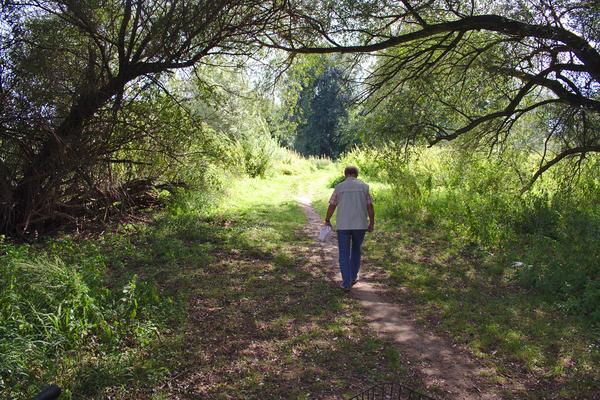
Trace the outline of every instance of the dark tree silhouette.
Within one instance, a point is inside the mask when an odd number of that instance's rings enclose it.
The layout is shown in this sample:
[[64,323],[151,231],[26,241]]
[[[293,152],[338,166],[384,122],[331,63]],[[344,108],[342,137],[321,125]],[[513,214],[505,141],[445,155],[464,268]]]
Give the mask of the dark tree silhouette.
[[304,155],[325,156],[336,158],[345,150],[347,142],[344,136],[342,127],[348,116],[347,108],[349,104],[349,91],[345,84],[343,73],[337,66],[328,66],[318,76],[300,91],[297,106],[302,117],[302,121],[297,128],[297,135],[294,148]]

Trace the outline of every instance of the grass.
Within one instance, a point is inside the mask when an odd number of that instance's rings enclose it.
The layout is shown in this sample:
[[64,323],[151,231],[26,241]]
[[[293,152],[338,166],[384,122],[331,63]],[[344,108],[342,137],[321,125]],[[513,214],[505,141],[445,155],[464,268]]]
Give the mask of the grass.
[[[597,393],[600,382],[600,349],[598,345],[599,332],[584,319],[570,316],[546,300],[545,296],[523,288],[515,282],[509,256],[505,253],[491,254],[469,245],[462,245],[448,238],[447,232],[434,226],[407,224],[386,216],[384,212],[377,225],[377,230],[365,240],[366,264],[386,270],[385,284],[392,288],[398,301],[413,305],[421,323],[440,334],[451,336],[455,342],[465,345],[479,358],[496,366],[499,374],[491,378],[501,383],[513,378],[527,382],[529,386],[523,396],[530,399],[561,398],[586,398]],[[320,210],[324,209],[325,202],[322,198]],[[380,209],[387,206],[379,203]]]
[[[395,201],[387,185],[367,177],[375,204],[377,219],[375,232],[367,236],[364,245],[365,265],[385,271],[382,283],[391,288],[397,301],[414,309],[421,324],[441,335],[449,336],[456,342],[463,345],[484,362],[495,366],[499,374],[488,378],[501,384],[515,378],[526,383],[521,397],[531,399],[564,398],[588,398],[600,395],[600,352],[598,328],[584,318],[571,315],[547,299],[548,295],[520,286],[513,262],[519,250],[515,248],[497,249],[493,254],[479,246],[453,238],[445,227],[426,220],[413,219],[409,221],[399,220],[393,212]],[[314,207],[324,216],[330,189],[319,191]],[[334,181],[335,174],[331,174],[330,181]]]
[[296,195],[316,189],[327,175],[326,171],[315,170],[290,179],[289,174],[266,180],[241,180],[227,195],[227,201],[218,207],[205,221],[231,233],[226,244],[218,248],[218,260],[196,273],[190,293],[189,321],[183,332],[183,361],[173,371],[169,387],[160,386],[157,396],[167,398],[174,396],[210,398],[283,398],[296,399],[319,398],[339,398],[377,380],[406,374],[399,362],[389,356],[391,347],[370,332],[352,300],[338,291],[319,266],[310,261],[310,239],[300,233],[306,219],[294,199]]
[[[25,260],[39,259],[41,282],[51,265],[78,285],[97,310],[98,321],[88,318],[81,326],[95,325],[75,338],[69,338],[70,327],[63,327],[48,335],[34,328],[48,325],[28,319],[50,320],[66,307],[64,293],[55,295],[55,301],[45,301],[47,314],[24,314],[23,319],[34,327],[25,344],[34,352],[17,349],[18,336],[11,337],[1,346],[3,368],[0,392],[2,397],[28,399],[46,383],[55,382],[64,389],[63,398],[167,399],[176,396],[183,398],[291,398],[340,398],[376,381],[408,376],[400,357],[389,344],[375,337],[368,329],[354,302],[335,288],[311,254],[310,239],[301,232],[306,218],[295,200],[298,193],[324,193],[323,184],[331,175],[330,163],[317,159],[314,164],[265,179],[241,179],[231,182],[227,191],[219,201],[208,201],[204,193],[191,193],[174,202],[150,224],[131,224],[93,239],[57,238],[34,248],[6,247],[21,253],[9,255],[16,266]],[[12,374],[14,362],[6,358],[7,354],[20,355],[20,375]],[[42,346],[39,341],[56,338],[56,346]],[[18,283],[25,277],[20,269],[13,277]],[[58,280],[54,286],[63,291],[69,289]],[[2,319],[0,326],[10,328],[8,319]]]
[[[397,349],[370,332],[355,303],[329,283],[307,236],[301,231],[306,219],[295,198],[301,194],[311,197],[316,208],[323,216],[339,167],[324,160],[305,161],[300,168],[292,159],[283,170],[264,179],[233,179],[221,199],[212,199],[201,192],[189,193],[175,201],[150,224],[131,224],[93,239],[57,238],[37,247],[3,244],[2,260],[7,262],[2,277],[0,336],[0,397],[28,399],[47,382],[55,382],[66,389],[63,398],[186,398],[284,398],[288,399],[343,398],[374,382],[394,378],[422,387]],[[526,290],[516,282],[509,252],[486,253],[481,247],[453,240],[444,228],[433,224],[404,223],[385,210],[394,208],[386,184],[369,181],[378,214],[376,231],[365,239],[365,265],[386,271],[384,280],[400,302],[413,306],[422,324],[468,347],[475,355],[497,367],[498,374],[489,378],[502,384],[515,377],[527,383],[525,398],[588,398],[597,394],[600,361],[599,334],[586,321],[569,315],[533,290]],[[29,286],[37,296],[19,298]],[[38,300],[34,309],[25,305]],[[48,293],[48,283],[57,289]]]
[[[393,158],[384,149],[357,149],[346,156],[345,163],[356,164],[371,175],[366,179],[373,189],[378,219],[375,233],[368,236],[365,245],[367,264],[386,272],[385,284],[395,289],[398,301],[412,305],[424,325],[465,345],[485,362],[496,364],[499,374],[491,378],[501,383],[513,378],[522,380],[527,386],[524,398],[595,398],[600,396],[600,341],[597,274],[598,210],[596,199],[597,174],[589,169],[569,194],[556,189],[564,182],[564,174],[550,175],[524,198],[514,197],[519,185],[515,172],[497,166],[493,158],[477,156],[462,158],[451,149],[423,150],[418,157],[395,165]],[[320,200],[320,212],[324,211],[327,199],[324,195]],[[380,181],[396,183],[393,187],[384,185]]]

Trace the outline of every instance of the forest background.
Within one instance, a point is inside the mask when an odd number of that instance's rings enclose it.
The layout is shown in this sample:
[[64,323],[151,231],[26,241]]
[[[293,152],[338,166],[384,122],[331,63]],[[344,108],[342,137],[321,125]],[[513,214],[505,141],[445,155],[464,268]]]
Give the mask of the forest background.
[[[261,2],[257,1],[36,1],[2,1],[0,72],[0,341],[0,394],[25,399],[52,378],[76,393],[84,380],[93,394],[143,382],[160,382],[172,369],[156,370],[136,359],[182,322],[176,314],[189,300],[184,290],[179,298],[153,266],[176,264],[180,236],[191,235],[200,245],[191,262],[210,265],[214,252],[225,245],[206,232],[221,229],[222,208],[235,185],[256,180],[269,184],[287,179],[305,183],[324,176],[330,189],[338,181],[343,164],[355,164],[372,188],[385,237],[370,249],[388,262],[384,267],[399,284],[408,285],[425,305],[423,319],[433,314],[447,318],[447,331],[482,357],[498,357],[544,377],[550,388],[562,387],[567,394],[585,397],[597,387],[600,344],[600,152],[600,8],[594,1],[466,2],[426,1]],[[393,258],[401,244],[393,232],[446,243],[444,266],[459,258],[472,260],[468,272],[458,269],[443,279],[460,281],[452,295],[426,265],[415,271]],[[496,300],[493,310],[484,308],[485,299],[474,300],[465,320],[455,317],[464,306],[459,289],[470,274],[502,290],[487,294]],[[95,380],[84,370],[100,360],[122,367],[123,374],[113,385],[111,373]],[[314,203],[322,206],[326,186]]]

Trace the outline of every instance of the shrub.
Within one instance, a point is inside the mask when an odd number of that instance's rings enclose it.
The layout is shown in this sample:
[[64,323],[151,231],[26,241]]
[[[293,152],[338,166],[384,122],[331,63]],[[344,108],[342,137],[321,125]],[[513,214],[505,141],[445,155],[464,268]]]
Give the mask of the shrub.
[[271,166],[273,162],[273,155],[277,146],[271,139],[264,136],[256,137],[245,138],[239,142],[241,151],[241,156],[245,172],[251,177],[264,177]]
[[336,185],[340,183],[346,179],[344,175],[338,175],[331,179],[328,185],[329,188],[335,188]]
[[170,304],[168,299],[160,299],[156,286],[150,282],[141,282],[136,275],[127,277],[122,283],[113,282],[114,288],[106,287],[107,259],[96,246],[85,246],[81,248],[71,241],[49,242],[47,248],[53,255],[33,249],[26,245],[0,244],[0,398],[29,398],[45,383],[55,381],[62,367],[75,354],[79,358],[90,352],[114,353],[123,351],[125,346],[145,345],[156,336],[157,327]]
[[[369,178],[388,183],[388,189],[378,197],[378,213],[397,223],[430,226],[445,230],[449,238],[459,244],[472,244],[520,261],[514,271],[521,285],[534,289],[569,312],[582,315],[600,324],[598,302],[600,266],[600,205],[594,200],[600,197],[600,170],[592,167],[584,168],[576,185],[565,178],[566,172],[560,169],[550,170],[534,188],[523,195],[519,194],[522,184],[514,170],[526,171],[540,161],[517,154],[505,154],[503,158],[454,150],[451,146],[427,149],[418,147],[407,154],[394,153],[393,147],[355,149],[344,157],[344,161],[362,167]],[[510,165],[502,160],[510,159]]]
[[382,179],[386,171],[388,171],[386,164],[381,152],[373,148],[366,147],[362,148],[357,146],[343,155],[338,163],[342,166],[353,165],[359,169],[359,175],[363,176],[370,179]]

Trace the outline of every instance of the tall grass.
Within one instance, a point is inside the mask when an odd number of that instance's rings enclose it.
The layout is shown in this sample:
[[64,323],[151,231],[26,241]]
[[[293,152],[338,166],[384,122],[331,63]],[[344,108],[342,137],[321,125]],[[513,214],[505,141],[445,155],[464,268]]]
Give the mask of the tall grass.
[[[191,179],[197,190],[170,196],[165,210],[157,214],[154,224],[127,224],[119,227],[117,233],[106,233],[87,241],[66,237],[45,240],[34,245],[11,243],[0,237],[0,398],[29,399],[46,384],[55,382],[65,389],[67,399],[72,393],[89,398],[109,396],[106,390],[135,392],[137,385],[151,385],[153,379],[168,373],[169,363],[178,361],[144,356],[149,352],[165,352],[168,345],[159,339],[186,313],[177,313],[178,308],[187,302],[174,296],[186,296],[187,269],[199,269],[214,262],[213,252],[216,247],[227,248],[235,240],[245,239],[248,245],[265,241],[265,236],[255,237],[256,226],[261,226],[262,235],[274,235],[269,240],[274,243],[280,240],[281,231],[291,236],[295,227],[302,222],[303,215],[294,204],[294,193],[282,190],[281,186],[300,191],[297,180],[332,165],[327,158],[306,159],[294,152],[275,146],[271,140],[246,143],[239,153],[232,152],[239,162],[227,170],[208,165],[201,173],[201,179]],[[287,216],[276,229],[265,229],[263,221],[271,215],[254,205],[258,201],[269,204],[285,195]],[[219,225],[222,219],[253,221],[234,235]],[[252,206],[244,207],[249,200],[248,187],[252,187]],[[215,221],[205,221],[212,214],[218,215]],[[231,210],[226,209],[233,199],[236,207]],[[270,177],[269,185],[261,180]]]
[[[141,281],[136,274],[128,274],[122,279],[112,280],[113,287],[107,286],[107,271],[109,259],[97,245],[80,245],[68,240],[49,242],[44,250],[35,249],[27,245],[17,245],[0,242],[0,376],[0,398],[28,398],[43,385],[76,374],[81,366],[76,360],[123,352],[127,348],[145,345],[156,338],[156,332],[169,308],[168,299],[160,297],[156,285],[147,281]],[[59,382],[68,388],[73,385],[66,382]]]
[[473,246],[486,252],[501,255],[504,263],[512,266],[509,274],[523,287],[533,289],[546,296],[549,301],[573,314],[582,316],[596,324],[600,324],[600,205],[600,172],[593,161],[585,165],[576,184],[568,181],[566,167],[552,169],[528,192],[520,195],[520,190],[536,163],[535,159],[517,154],[502,158],[475,153],[467,154],[449,147],[420,148],[409,154],[399,152],[392,148],[368,149],[355,149],[342,159],[343,163],[357,165],[368,179],[387,183],[386,188],[375,193],[379,214],[398,224],[410,224],[416,227],[442,229],[449,240],[461,246]]

